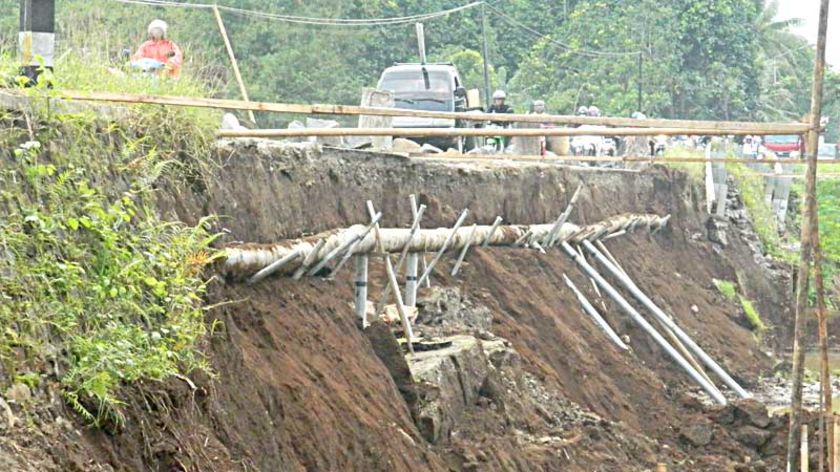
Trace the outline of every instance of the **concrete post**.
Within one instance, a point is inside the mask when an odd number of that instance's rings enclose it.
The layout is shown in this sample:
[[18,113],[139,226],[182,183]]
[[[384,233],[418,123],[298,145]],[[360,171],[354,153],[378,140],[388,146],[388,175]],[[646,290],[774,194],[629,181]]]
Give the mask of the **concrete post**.
[[407,257],[406,282],[405,295],[405,306],[412,307],[416,306],[417,284],[418,278],[417,278],[419,255],[418,253],[410,253]]
[[28,85],[37,84],[42,66],[52,71],[53,66],[55,43],[55,0],[20,0],[19,47],[21,65],[21,74],[29,79]]
[[355,305],[357,317],[362,320],[363,329],[367,327],[367,296],[368,288],[367,284],[368,280],[368,255],[364,254],[354,255],[355,273]]

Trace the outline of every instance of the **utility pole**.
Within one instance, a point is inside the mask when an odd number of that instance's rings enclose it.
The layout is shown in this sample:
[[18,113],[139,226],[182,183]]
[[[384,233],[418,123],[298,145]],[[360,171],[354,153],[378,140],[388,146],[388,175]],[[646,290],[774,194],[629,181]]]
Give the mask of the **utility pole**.
[[643,97],[643,53],[640,49],[638,59],[638,78],[637,101],[637,111],[642,113]]
[[20,0],[19,49],[21,64],[21,75],[29,79],[27,85],[37,84],[42,67],[52,70],[53,66],[55,43],[55,0]]
[[484,98],[485,104],[485,109],[489,108],[491,99],[490,96],[490,87],[491,89],[489,73],[489,52],[487,32],[486,4],[482,4],[481,9],[482,33],[483,44],[482,47],[482,56],[485,94]]
[[821,0],[818,34],[811,101],[810,128],[808,133],[806,150],[807,160],[805,203],[801,234],[801,243],[796,292],[796,300],[793,353],[792,362],[793,366],[791,394],[791,408],[786,460],[787,472],[792,472],[796,470],[802,413],[802,383],[804,371],[804,354],[802,350],[802,341],[808,306],[808,285],[815,241],[813,234],[819,231],[816,196],[817,159],[825,65],[827,26],[829,0]]

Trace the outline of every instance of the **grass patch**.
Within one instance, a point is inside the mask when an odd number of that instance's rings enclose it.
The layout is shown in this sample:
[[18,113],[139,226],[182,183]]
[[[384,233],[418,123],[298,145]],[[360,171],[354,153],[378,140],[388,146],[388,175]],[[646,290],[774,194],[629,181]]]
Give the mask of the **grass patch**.
[[713,279],[713,282],[722,295],[728,299],[728,300],[735,301],[738,295],[736,287],[734,282],[729,281],[725,280]]
[[785,261],[794,261],[796,255],[784,249],[779,232],[779,227],[776,216],[771,207],[766,201],[764,195],[764,178],[743,164],[728,164],[727,169],[729,173],[735,180],[740,188],[743,201],[754,227],[768,254]]
[[[705,164],[701,162],[685,162],[663,161],[664,164],[668,166],[686,173],[695,185],[703,184],[705,177]],[[688,157],[695,158],[701,158],[705,157],[704,150],[685,147],[669,147],[665,153],[665,158],[684,158]]]
[[744,311],[746,317],[753,331],[760,334],[766,330],[766,327],[752,301],[742,295],[739,295],[741,305]]
[[[47,108],[45,100],[35,99],[33,111],[0,114],[0,383],[21,382],[31,386],[57,381],[68,404],[92,424],[123,424],[121,387],[141,379],[161,380],[170,376],[208,367],[199,345],[206,333],[202,295],[207,284],[203,268],[217,257],[207,220],[193,227],[163,220],[157,212],[155,190],[163,183],[200,190],[211,166],[210,147],[218,121],[209,111],[147,106],[134,107],[118,122],[102,122],[93,111],[66,115]],[[67,67],[62,74],[80,73],[55,80],[56,88],[92,86],[97,74]],[[37,98],[54,93],[40,87],[26,92]],[[174,86],[197,87],[184,77]],[[87,66],[93,72],[101,66]]]

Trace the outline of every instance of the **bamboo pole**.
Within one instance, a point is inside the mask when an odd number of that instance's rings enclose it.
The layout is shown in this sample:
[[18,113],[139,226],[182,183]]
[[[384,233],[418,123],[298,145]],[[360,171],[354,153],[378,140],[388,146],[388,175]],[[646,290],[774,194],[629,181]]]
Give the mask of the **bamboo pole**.
[[[822,263],[823,259],[819,233],[818,229],[813,232],[814,244],[814,275],[817,307],[818,335],[820,358],[820,382],[822,399],[821,403],[822,407],[819,419],[819,471],[825,471],[825,459],[828,458],[830,471],[830,461],[833,456],[832,452],[834,445],[831,439],[830,431],[833,427],[831,420],[833,413],[833,396],[830,369],[828,357],[828,340],[827,313]],[[814,216],[819,221],[818,214]]]
[[587,117],[567,115],[531,114],[496,114],[469,112],[441,112],[379,107],[367,107],[348,105],[320,104],[304,105],[188,97],[130,94],[102,92],[62,91],[59,96],[64,98],[85,101],[144,104],[154,104],[283,113],[341,115],[405,116],[480,122],[489,121],[515,123],[547,123],[569,125],[584,125],[663,128],[684,128],[693,130],[689,134],[709,134],[714,131],[732,134],[728,131],[743,131],[747,134],[761,134],[770,129],[776,130],[778,134],[797,134],[807,131],[809,125],[794,122],[786,123],[735,122],[655,119],[636,119],[616,117]]
[[[212,8],[216,21],[225,44],[225,46],[231,62],[235,77],[238,83],[242,97],[245,102],[250,102],[246,87],[242,78],[236,57],[235,55],[221,15],[218,6],[214,4]],[[253,110],[248,110],[248,115],[251,122],[256,124],[255,116]]]
[[216,136],[220,138],[279,138],[302,137],[375,136],[424,137],[485,137],[489,136],[518,137],[586,136],[642,136],[665,135],[669,136],[696,133],[707,135],[768,135],[783,134],[783,129],[767,127],[761,130],[750,130],[728,129],[721,130],[709,129],[673,128],[640,128],[636,127],[596,128],[579,128],[560,127],[556,128],[313,128],[218,130]]
[[802,422],[802,384],[804,373],[804,355],[801,348],[808,304],[808,286],[813,250],[814,239],[812,233],[818,231],[816,184],[819,130],[822,111],[822,101],[825,67],[826,43],[829,0],[821,0],[817,47],[812,88],[810,122],[806,151],[808,163],[806,179],[805,202],[801,233],[800,259],[798,269],[792,364],[791,411],[789,418],[789,428],[786,461],[788,471],[795,470],[797,457],[796,450],[799,428]]
[[[451,161],[455,162],[464,161],[494,162],[515,161],[549,163],[585,162],[606,163],[644,163],[657,164],[680,163],[684,164],[701,163],[721,163],[734,164],[738,163],[761,164],[785,164],[794,165],[805,164],[805,160],[793,159],[775,159],[721,158],[679,157],[653,157],[631,156],[614,157],[606,156],[599,157],[589,156],[550,156],[528,155],[512,155],[508,154],[490,155],[464,154],[443,154],[409,153],[409,158],[436,161]],[[820,161],[820,165],[832,166],[840,165],[840,160],[833,160],[829,161]]]

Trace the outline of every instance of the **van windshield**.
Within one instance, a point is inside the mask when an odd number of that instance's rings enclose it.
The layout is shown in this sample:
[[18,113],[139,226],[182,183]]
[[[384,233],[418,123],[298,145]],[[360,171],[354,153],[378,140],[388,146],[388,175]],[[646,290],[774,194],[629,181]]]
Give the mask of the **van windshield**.
[[378,86],[379,90],[388,90],[394,93],[396,107],[401,108],[436,111],[451,111],[453,107],[453,89],[450,75],[440,71],[429,71],[427,84],[421,69],[385,72]]

